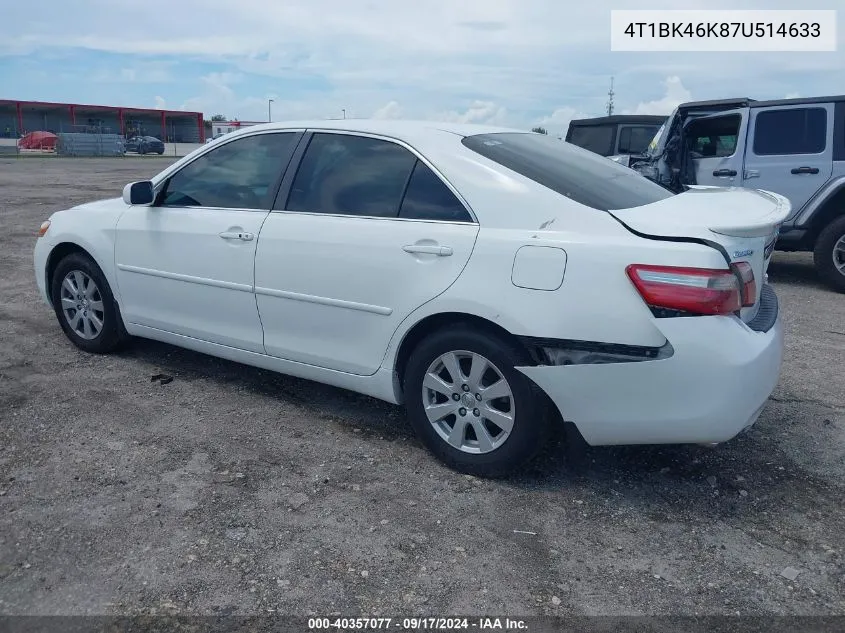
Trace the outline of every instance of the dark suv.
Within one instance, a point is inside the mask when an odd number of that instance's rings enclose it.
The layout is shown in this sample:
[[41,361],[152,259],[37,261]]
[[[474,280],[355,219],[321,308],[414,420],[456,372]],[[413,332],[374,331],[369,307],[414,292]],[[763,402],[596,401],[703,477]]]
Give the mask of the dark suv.
[[618,162],[627,164],[627,156],[641,154],[646,151],[648,145],[667,117],[650,115],[612,115],[612,116],[575,120],[571,121],[565,139],[568,142],[603,156],[612,157]]
[[817,272],[824,281],[838,291],[845,292],[845,95],[765,101],[744,98],[688,103],[680,105],[661,129],[643,156],[632,158],[630,166],[645,176],[678,192],[692,185],[731,186],[768,190],[789,198],[792,206],[791,214],[782,226],[776,248],[785,251],[812,251]]

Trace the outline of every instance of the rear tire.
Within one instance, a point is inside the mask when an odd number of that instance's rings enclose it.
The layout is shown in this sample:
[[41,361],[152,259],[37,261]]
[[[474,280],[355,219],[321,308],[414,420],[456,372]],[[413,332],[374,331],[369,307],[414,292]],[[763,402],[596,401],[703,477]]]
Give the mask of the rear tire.
[[65,334],[72,343],[82,350],[93,353],[106,353],[116,350],[129,339],[108,282],[96,262],[87,254],[76,252],[66,256],[58,263],[51,279],[51,297],[55,313]]
[[845,293],[845,215],[832,221],[821,231],[816,240],[814,250],[814,263],[819,275],[824,282],[836,291]]
[[530,364],[525,351],[512,341],[463,325],[432,333],[416,347],[406,365],[403,389],[409,420],[420,438],[433,453],[448,466],[461,472],[486,477],[502,476],[523,465],[535,456],[546,443],[550,426],[546,397],[529,379],[513,367]]

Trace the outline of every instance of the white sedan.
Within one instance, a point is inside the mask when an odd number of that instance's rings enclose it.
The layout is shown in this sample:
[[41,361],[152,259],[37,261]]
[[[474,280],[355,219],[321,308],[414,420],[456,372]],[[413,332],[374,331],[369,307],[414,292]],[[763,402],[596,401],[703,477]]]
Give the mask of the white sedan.
[[724,442],[754,423],[778,379],[784,342],[777,300],[765,276],[778,228],[790,209],[785,197],[753,190],[700,188],[676,196],[630,170],[592,153],[540,134],[470,125],[358,120],[256,125],[197,150],[148,181],[128,184],[121,198],[93,202],[55,213],[41,225],[35,251],[36,282],[68,338],[81,349],[96,353],[111,352],[131,336],[154,339],[227,359],[345,388],[406,406],[410,422],[427,446],[450,467],[482,475],[501,474],[529,460],[542,446],[551,424],[566,422],[590,445]]

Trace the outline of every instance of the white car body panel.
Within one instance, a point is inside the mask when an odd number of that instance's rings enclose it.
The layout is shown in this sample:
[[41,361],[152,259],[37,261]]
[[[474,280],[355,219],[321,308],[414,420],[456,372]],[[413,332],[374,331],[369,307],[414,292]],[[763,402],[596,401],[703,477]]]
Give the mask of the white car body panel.
[[[413,221],[300,213],[272,212],[264,224],[255,261],[255,293],[264,329],[266,353],[282,358],[362,375],[373,375],[378,369],[391,336],[401,322],[418,307],[443,293],[459,276],[470,256],[478,231],[477,224]],[[449,249],[450,255],[404,251],[420,247]]]
[[[116,228],[115,259],[116,277],[122,295],[121,311],[125,322],[159,329],[253,352],[264,353],[262,331],[254,296],[254,266],[257,237],[267,212],[235,209],[132,207],[121,215]],[[221,238],[220,232],[249,233],[254,237],[248,241]]]
[[671,358],[643,362],[519,368],[547,393],[567,419],[575,421],[585,441],[592,445],[672,443],[716,443],[728,440],[755,422],[778,380],[783,350],[783,327],[780,318],[766,334],[752,331],[735,317],[660,318],[660,330],[675,348]]
[[[650,205],[608,213],[583,206],[462,146],[460,136],[514,130],[452,124],[349,120],[265,124],[230,134],[193,152],[152,179],[157,188],[186,163],[235,139],[272,130],[345,130],[396,139],[425,158],[461,197],[479,223],[430,222],[287,212],[129,207],[120,198],[93,203],[53,214],[47,234],[36,242],[36,278],[44,300],[50,301],[45,282],[49,254],[59,243],[77,244],[96,259],[112,288],[128,332],[240,362],[357,391],[395,403],[403,401],[396,365],[400,347],[413,328],[429,317],[453,313],[483,319],[515,336],[660,348],[668,343],[675,352],[662,360],[561,366],[545,365],[520,367],[553,401],[566,421],[573,421],[590,444],[725,441],[754,421],[777,380],[783,344],[780,320],[765,333],[747,327],[756,309],[736,317],[655,318],[627,276],[624,268],[631,263],[726,269],[725,257],[704,241],[716,242],[725,249],[760,250],[787,206],[781,197],[726,191],[717,195],[685,194]],[[452,248],[450,256],[404,252],[403,246],[418,244]],[[243,231],[256,236],[248,241],[221,240],[219,232]],[[551,260],[519,258],[533,249],[555,251]],[[762,286],[767,260],[754,260],[758,285]],[[664,241],[660,236],[691,238],[687,241]]]

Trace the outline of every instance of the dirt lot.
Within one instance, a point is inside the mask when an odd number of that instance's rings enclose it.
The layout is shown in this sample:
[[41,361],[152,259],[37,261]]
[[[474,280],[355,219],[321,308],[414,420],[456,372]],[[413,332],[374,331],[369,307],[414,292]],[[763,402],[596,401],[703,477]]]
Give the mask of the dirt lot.
[[[819,286],[807,255],[776,254],[770,272],[785,313],[788,346],[782,380],[766,410],[752,432],[716,449],[689,446],[590,449],[582,463],[567,463],[562,447],[554,447],[527,471],[502,482],[463,477],[440,466],[412,435],[400,409],[360,396],[142,340],[115,357],[95,357],[77,351],[63,336],[50,309],[37,297],[31,257],[35,229],[54,210],[94,198],[117,196],[125,182],[153,175],[168,159],[0,159],[0,614],[236,613],[402,614],[845,614],[845,404],[845,298]],[[169,385],[150,383],[157,372],[175,377]],[[794,581],[780,575],[787,566],[799,571]]]

